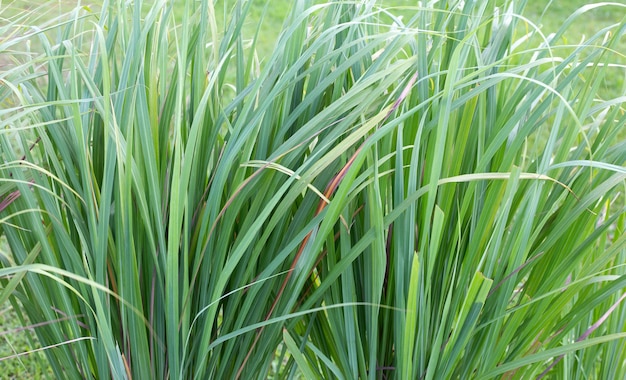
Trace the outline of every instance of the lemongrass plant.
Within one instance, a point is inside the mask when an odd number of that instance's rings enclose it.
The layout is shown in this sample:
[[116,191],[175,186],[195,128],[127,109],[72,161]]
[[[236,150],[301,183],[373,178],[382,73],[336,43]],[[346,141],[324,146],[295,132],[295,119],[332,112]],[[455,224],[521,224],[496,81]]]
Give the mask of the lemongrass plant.
[[[0,42],[0,51],[9,51],[11,41],[29,39],[41,49],[31,61],[16,56],[12,68],[0,73],[0,176],[0,227],[11,248],[2,250],[0,305],[9,300],[28,317],[58,378],[170,378],[263,379],[267,378],[418,379],[625,378],[626,278],[624,97],[603,99],[603,79],[624,74],[616,49],[626,30],[624,19],[573,46],[560,46],[561,37],[595,8],[591,5],[571,16],[556,35],[547,35],[522,15],[524,1],[431,1],[404,8],[405,19],[372,1],[295,1],[272,53],[261,59],[254,54],[258,35],[244,36],[242,30],[251,1],[238,1],[225,21],[210,1],[152,2],[105,0],[99,15],[80,7],[51,27]],[[172,18],[173,7],[185,7],[182,21]],[[596,5],[623,14],[624,4]]]

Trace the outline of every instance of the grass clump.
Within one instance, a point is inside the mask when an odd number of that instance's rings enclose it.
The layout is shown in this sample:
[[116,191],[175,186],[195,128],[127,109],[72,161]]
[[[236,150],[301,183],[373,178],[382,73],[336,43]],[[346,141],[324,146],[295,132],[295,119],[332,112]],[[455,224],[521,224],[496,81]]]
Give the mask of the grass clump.
[[[99,15],[81,7],[56,25],[58,39],[39,29],[17,39],[38,39],[42,52],[2,73],[0,222],[11,252],[2,255],[0,304],[20,302],[43,346],[55,376],[74,378],[432,378],[624,377],[625,273],[626,246],[624,196],[626,155],[624,97],[606,98],[599,90],[626,28],[626,22],[608,26],[573,48],[560,49],[559,38],[574,21],[536,43],[537,29],[520,36],[518,25],[523,2],[438,1],[414,8],[413,16],[402,21],[372,1],[295,2],[273,52],[261,66],[254,52],[258,35],[248,41],[241,33],[251,2],[239,1],[225,22],[210,1],[185,2],[181,23],[172,18],[173,4],[159,0],[146,10],[142,3],[106,0]],[[0,41],[2,52],[16,41]]]

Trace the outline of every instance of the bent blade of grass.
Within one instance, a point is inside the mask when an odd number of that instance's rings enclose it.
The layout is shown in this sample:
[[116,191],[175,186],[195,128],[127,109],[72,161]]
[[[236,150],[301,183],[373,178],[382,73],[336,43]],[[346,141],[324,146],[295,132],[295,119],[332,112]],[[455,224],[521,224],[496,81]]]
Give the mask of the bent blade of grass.
[[597,345],[626,338],[626,333],[618,333],[614,334],[603,336],[569,344],[561,347],[551,349],[535,354],[498,366],[497,368],[482,374],[477,379],[489,379],[495,376],[503,374],[512,370],[526,366],[530,364],[541,362],[561,355]]

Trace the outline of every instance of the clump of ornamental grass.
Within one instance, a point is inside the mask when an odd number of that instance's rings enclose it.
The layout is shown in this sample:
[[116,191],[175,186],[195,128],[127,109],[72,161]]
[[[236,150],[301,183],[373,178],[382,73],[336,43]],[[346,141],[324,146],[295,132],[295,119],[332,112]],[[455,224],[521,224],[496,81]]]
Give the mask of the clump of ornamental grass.
[[[99,15],[81,7],[51,30],[32,29],[23,36],[42,48],[31,60],[15,56],[13,68],[0,73],[0,147],[0,228],[10,247],[2,252],[0,304],[10,299],[28,317],[56,376],[64,378],[310,378],[369,379],[526,378],[625,378],[626,252],[624,193],[626,185],[625,98],[604,99],[601,85],[606,76],[624,75],[624,67],[614,64],[626,22],[611,25],[573,46],[559,46],[562,35],[596,8],[624,11],[618,3],[585,7],[571,17],[555,35],[547,35],[521,15],[524,1],[436,1],[403,9],[404,19],[371,1],[295,2],[272,53],[260,60],[254,53],[258,36],[242,35],[250,2],[238,1],[224,23],[211,1],[156,2],[148,8],[138,1],[104,1]],[[185,7],[183,20],[173,20],[172,7]]]

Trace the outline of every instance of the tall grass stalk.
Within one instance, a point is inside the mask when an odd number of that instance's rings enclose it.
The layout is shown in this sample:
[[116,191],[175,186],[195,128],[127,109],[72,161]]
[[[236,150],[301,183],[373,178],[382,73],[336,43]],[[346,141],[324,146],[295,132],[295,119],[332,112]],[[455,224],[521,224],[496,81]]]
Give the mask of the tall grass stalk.
[[[260,60],[255,54],[256,36],[242,35],[250,1],[238,1],[225,21],[210,1],[155,2],[105,0],[99,15],[81,7],[46,30],[33,28],[0,41],[1,54],[12,54],[12,68],[0,72],[0,227],[11,248],[0,255],[0,305],[9,300],[30,319],[56,376],[63,378],[333,378],[344,379],[587,378],[626,379],[625,328],[626,247],[624,195],[626,184],[625,97],[603,99],[603,78],[624,73],[614,48],[626,31],[625,19],[572,46],[559,46],[560,37],[595,8],[582,8],[554,35],[545,35],[521,15],[525,1],[438,1],[411,7],[413,18],[401,20],[373,1],[296,1],[271,55]],[[20,39],[41,47],[30,60],[9,51]],[[596,7],[623,13],[624,5],[606,3]],[[185,6],[182,21],[172,18],[173,7]],[[0,28],[22,28],[20,20]]]

